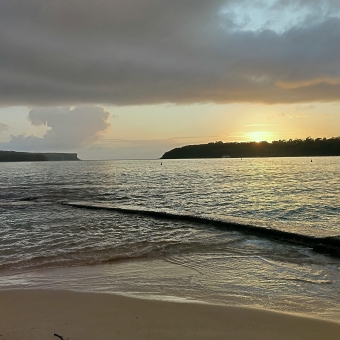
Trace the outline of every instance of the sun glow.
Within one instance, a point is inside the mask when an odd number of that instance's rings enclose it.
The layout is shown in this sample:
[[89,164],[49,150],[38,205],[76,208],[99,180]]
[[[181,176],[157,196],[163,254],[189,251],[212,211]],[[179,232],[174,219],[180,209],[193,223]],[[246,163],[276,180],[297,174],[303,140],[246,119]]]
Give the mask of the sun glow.
[[273,136],[274,135],[270,132],[264,131],[258,131],[254,132],[251,132],[246,135],[247,139],[250,141],[260,142],[263,141],[271,141]]

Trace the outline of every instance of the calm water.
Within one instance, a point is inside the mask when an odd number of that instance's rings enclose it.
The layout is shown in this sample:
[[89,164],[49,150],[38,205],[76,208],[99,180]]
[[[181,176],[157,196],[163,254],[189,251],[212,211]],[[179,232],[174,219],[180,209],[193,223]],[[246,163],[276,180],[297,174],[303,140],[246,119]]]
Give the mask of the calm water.
[[[216,228],[207,220],[214,219],[288,231],[298,234],[320,237],[340,235],[340,157],[310,158],[186,160],[145,161],[65,162],[33,163],[0,163],[0,288],[23,288],[38,287],[110,292],[159,298],[193,300],[226,304],[247,305],[301,313],[340,321],[340,259],[316,253],[310,248],[248,235],[241,231]],[[89,206],[121,207],[132,210],[165,211],[179,217],[171,219],[156,218],[107,210],[92,210],[75,208],[60,203],[77,201]],[[194,223],[179,218],[182,214],[205,217],[208,223]]]

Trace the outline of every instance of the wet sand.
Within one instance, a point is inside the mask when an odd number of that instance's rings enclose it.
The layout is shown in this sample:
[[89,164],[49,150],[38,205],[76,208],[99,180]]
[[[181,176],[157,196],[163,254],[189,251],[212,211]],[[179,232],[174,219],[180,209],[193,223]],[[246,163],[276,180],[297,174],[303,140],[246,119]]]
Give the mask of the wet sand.
[[53,335],[59,334],[64,340],[89,339],[93,340],[122,339],[156,340],[161,339],[212,339],[253,340],[314,339],[333,340],[338,339],[340,332],[340,323],[250,308],[207,305],[209,304],[182,303],[139,299],[109,294],[83,293],[64,291],[42,290],[5,290],[0,292],[0,340],[34,339],[61,339]]

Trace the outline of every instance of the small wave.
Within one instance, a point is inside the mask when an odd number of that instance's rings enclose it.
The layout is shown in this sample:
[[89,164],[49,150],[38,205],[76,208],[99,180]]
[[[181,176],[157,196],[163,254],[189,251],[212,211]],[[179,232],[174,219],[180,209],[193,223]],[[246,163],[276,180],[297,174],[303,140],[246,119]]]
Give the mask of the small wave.
[[117,255],[117,256],[106,259],[98,260],[97,264],[112,263],[122,261],[136,260],[141,259],[145,259],[151,257],[147,254],[141,254],[137,255],[130,255],[132,256],[126,255]]
[[36,204],[36,202],[34,201],[7,201],[3,202],[4,201],[0,202],[0,207],[4,209],[8,209],[15,208],[15,209],[22,208]]
[[40,198],[38,196],[34,196],[32,197],[23,197],[18,199],[18,201],[36,201]]
[[122,196],[120,197],[116,197],[115,200],[130,200],[130,198],[126,196]]
[[75,257],[70,254],[65,254],[62,256],[37,256],[29,259],[21,260],[0,264],[0,270],[1,276],[9,276],[21,273],[56,268],[88,266],[125,261],[152,258],[152,253],[121,254],[95,257],[90,256],[80,257]]
[[164,261],[165,261],[172,264],[178,265],[184,267],[185,267],[194,271],[202,275],[204,275],[204,273],[195,267],[194,266],[190,266],[186,264],[182,263],[178,261],[176,261],[172,259],[166,259],[165,257]]
[[305,283],[309,283],[318,285],[327,284],[332,284],[333,282],[329,280],[312,280],[297,278],[283,278],[283,280],[289,281],[293,281]]
[[322,238],[269,228],[254,225],[237,223],[215,218],[204,216],[200,216],[163,210],[148,210],[141,208],[119,207],[109,204],[89,202],[62,202],[62,204],[70,207],[97,210],[107,210],[127,214],[141,215],[156,218],[187,221],[197,223],[211,225],[216,227],[230,230],[234,230],[245,233],[273,240],[286,242],[309,247],[318,252],[340,257],[340,236],[324,237]]
[[2,189],[4,188],[0,188],[3,190],[0,193],[0,201],[16,201],[21,200],[25,198],[27,198],[27,196],[22,197],[22,193],[21,195],[16,192],[15,191],[14,189],[10,190],[8,191],[10,192],[2,192],[6,190]]

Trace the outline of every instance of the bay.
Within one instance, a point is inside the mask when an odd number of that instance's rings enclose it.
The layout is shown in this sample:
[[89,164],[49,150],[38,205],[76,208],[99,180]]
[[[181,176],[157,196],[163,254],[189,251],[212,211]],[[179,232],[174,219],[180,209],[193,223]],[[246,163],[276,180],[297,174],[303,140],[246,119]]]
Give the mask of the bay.
[[[48,162],[40,163],[0,163],[0,288],[42,287],[94,291],[117,292],[133,295],[172,299],[195,300],[212,303],[247,305],[307,314],[332,319],[339,319],[340,283],[340,262],[338,258],[314,252],[310,247],[277,241],[245,233],[241,230],[215,227],[213,220],[271,229],[313,237],[332,237],[340,235],[340,192],[340,157],[319,157],[312,160],[308,158],[279,158],[121,161]],[[61,203],[80,202],[87,207],[96,206],[121,209],[124,211],[80,209]],[[138,214],[138,210],[169,213],[177,218],[162,218]],[[205,218],[206,224],[182,219],[183,215]]]

